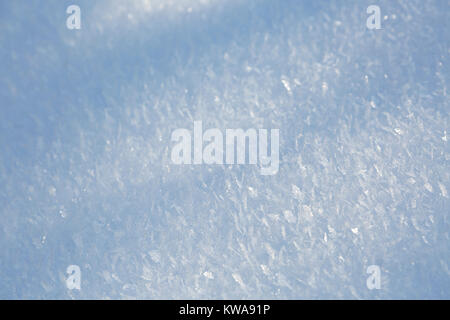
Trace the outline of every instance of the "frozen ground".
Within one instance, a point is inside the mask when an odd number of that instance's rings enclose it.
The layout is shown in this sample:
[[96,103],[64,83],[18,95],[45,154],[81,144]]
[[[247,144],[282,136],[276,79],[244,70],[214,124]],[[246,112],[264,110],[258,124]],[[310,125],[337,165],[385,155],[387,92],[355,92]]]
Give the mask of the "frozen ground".
[[[450,13],[448,1],[350,1],[188,0],[0,1],[0,298],[256,298],[368,298],[450,298],[450,210],[449,41]],[[280,170],[276,176],[262,176],[255,166],[177,166],[170,163],[171,132],[178,128],[192,128],[193,120],[201,120],[208,128],[280,128]],[[66,30],[66,6],[75,3],[82,8],[82,30]],[[67,265],[80,265],[82,275],[81,290],[67,290],[65,282]],[[367,6],[379,4],[383,18],[381,31],[366,29]],[[381,290],[368,290],[366,268],[370,265],[381,266]]]

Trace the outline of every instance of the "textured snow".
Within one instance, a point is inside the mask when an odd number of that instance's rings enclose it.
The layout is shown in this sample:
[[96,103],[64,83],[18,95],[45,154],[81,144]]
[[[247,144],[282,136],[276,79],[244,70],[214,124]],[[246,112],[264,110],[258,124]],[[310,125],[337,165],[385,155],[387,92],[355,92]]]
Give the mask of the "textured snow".
[[[30,1],[21,0],[0,2],[0,298],[126,299],[139,298],[252,298],[256,299],[343,298],[450,298],[450,199],[449,96],[449,2],[436,0],[377,1],[383,17],[381,30],[366,29],[366,9],[373,1],[166,0]],[[280,167],[277,176],[262,176],[256,166],[174,165],[170,162],[171,132],[178,128],[192,129],[193,120],[201,120],[208,128],[280,128]],[[65,8],[74,2],[82,8],[82,30],[67,30]],[[81,291],[66,288],[66,267],[78,264],[82,273]],[[366,267],[377,264],[381,269],[381,290],[368,290]]]

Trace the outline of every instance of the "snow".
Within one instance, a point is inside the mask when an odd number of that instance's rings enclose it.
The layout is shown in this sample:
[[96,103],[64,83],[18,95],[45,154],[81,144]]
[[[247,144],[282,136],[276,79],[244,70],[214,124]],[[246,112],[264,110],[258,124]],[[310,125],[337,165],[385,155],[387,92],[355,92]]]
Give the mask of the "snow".
[[[65,299],[189,298],[242,299],[361,298],[365,299],[424,298],[450,299],[450,258],[449,223],[450,153],[447,136],[449,129],[449,4],[444,0],[377,1],[383,17],[381,30],[366,29],[366,9],[373,1],[348,1],[192,0],[74,1],[81,7],[82,30],[68,30],[65,25],[67,1],[18,1],[0,3],[0,240],[0,298]],[[280,164],[278,174],[264,177],[253,165],[175,165],[170,162],[171,133],[178,128],[191,128],[194,121],[201,121],[209,128],[280,129]],[[72,264],[81,267],[81,290],[66,288],[66,268]],[[381,268],[381,290],[368,290],[366,269],[373,264]]]

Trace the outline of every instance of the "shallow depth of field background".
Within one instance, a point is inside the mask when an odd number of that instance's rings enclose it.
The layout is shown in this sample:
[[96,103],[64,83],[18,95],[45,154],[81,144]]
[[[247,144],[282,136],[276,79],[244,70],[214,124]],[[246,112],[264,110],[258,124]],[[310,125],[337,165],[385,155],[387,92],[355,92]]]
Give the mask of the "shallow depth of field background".
[[[449,102],[450,6],[447,0],[369,1],[182,0],[0,1],[0,298],[67,299],[199,298],[308,299],[450,298],[450,147]],[[276,176],[262,176],[256,166],[178,166],[170,163],[171,132],[179,127],[192,130],[193,120],[202,120],[204,128],[280,128],[280,169]],[[66,8],[73,3],[81,6],[82,30],[66,29]],[[65,282],[68,265],[79,265],[82,273],[81,291],[67,289]],[[366,29],[367,7],[372,4],[381,6],[382,30]],[[368,265],[381,267],[381,290],[367,290]]]

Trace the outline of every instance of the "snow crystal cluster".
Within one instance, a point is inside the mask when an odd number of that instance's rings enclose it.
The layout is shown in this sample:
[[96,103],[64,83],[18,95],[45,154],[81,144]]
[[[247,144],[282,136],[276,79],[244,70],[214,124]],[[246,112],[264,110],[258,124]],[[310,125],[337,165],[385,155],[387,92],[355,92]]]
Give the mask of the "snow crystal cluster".
[[[448,93],[450,70],[449,1],[431,0],[388,1],[194,0],[73,1],[81,8],[81,30],[66,29],[66,1],[19,0],[0,3],[0,298],[65,299],[209,299],[331,299],[450,298],[450,147],[450,103]],[[258,168],[250,165],[174,165],[170,158],[172,132],[179,128],[191,129],[197,119],[207,128],[280,129],[280,163],[277,175],[262,176]],[[368,5],[380,6],[382,29],[369,30],[366,26]],[[66,269],[71,265],[80,266],[81,289],[68,289]],[[380,289],[369,290],[367,267],[377,265],[381,272]]]

